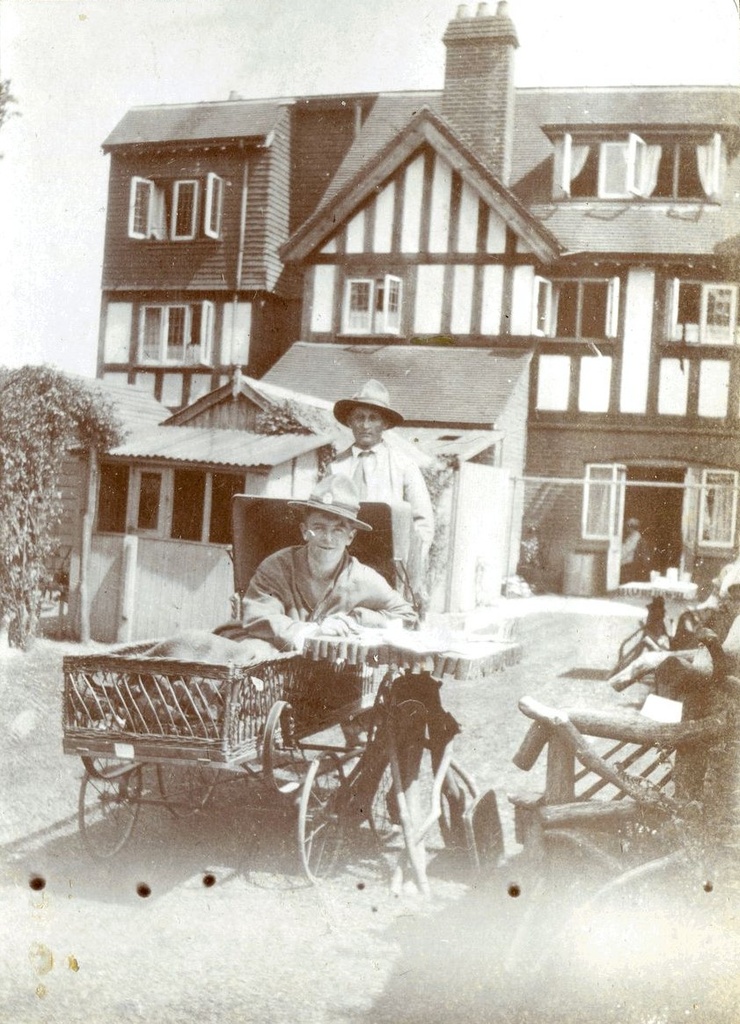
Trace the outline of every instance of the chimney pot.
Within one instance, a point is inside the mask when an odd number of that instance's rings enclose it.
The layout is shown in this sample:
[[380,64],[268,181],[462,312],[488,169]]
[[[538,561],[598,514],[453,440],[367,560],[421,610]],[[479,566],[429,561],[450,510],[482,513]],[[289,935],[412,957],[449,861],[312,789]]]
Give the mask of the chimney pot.
[[488,3],[484,2],[480,2],[478,6],[476,14],[477,17],[489,17],[489,10]]
[[457,9],[456,17],[459,19],[466,18],[470,17],[468,6],[465,4],[460,4]]
[[502,17],[508,17],[509,11],[508,12],[509,5],[507,0],[499,0],[497,6],[496,15]]

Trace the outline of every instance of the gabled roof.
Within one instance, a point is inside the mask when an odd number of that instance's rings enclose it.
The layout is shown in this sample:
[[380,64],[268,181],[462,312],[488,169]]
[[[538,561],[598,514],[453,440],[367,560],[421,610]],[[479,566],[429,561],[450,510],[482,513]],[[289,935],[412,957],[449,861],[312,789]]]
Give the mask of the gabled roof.
[[166,425],[186,425],[199,418],[209,409],[242,396],[263,411],[287,405],[296,421],[304,427],[306,432],[319,433],[332,433],[338,425],[333,416],[331,403],[302,393],[292,388],[280,387],[239,373],[234,380],[201,396],[193,402],[171,415],[166,421]]
[[[550,260],[557,255],[559,248],[557,240],[545,226],[533,217],[516,196],[499,181],[467,145],[459,139],[453,128],[427,106],[423,106],[399,132],[340,188],[332,187],[333,198],[327,199],[280,250],[283,260],[300,260],[307,256],[334,234],[339,224],[355,213],[358,206],[369,196],[420,147],[427,144],[440,154],[502,219],[523,239],[540,258]],[[346,172],[344,164],[338,173],[341,178]]]
[[271,468],[332,442],[332,436],[309,434],[255,434],[237,430],[175,426],[161,426],[133,434],[108,454],[113,457],[186,463],[190,465],[219,466],[244,469],[251,468]]
[[298,342],[264,375],[267,382],[287,387],[299,385],[302,391],[332,402],[356,393],[362,383],[373,377],[385,384],[389,390],[393,406],[403,413],[409,423],[420,425],[453,425],[488,429],[494,425],[523,375],[527,375],[531,355],[529,351],[498,349],[403,345],[344,345]]
[[116,146],[182,142],[240,139],[264,140],[274,128],[281,108],[294,102],[288,99],[250,101],[240,100],[173,105],[136,107],[129,110],[103,143],[104,152]]

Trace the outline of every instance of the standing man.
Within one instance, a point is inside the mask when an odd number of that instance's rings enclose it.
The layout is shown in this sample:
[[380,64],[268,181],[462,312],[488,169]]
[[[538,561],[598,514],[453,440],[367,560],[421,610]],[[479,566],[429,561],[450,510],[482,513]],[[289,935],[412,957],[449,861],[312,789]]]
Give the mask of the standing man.
[[383,437],[384,431],[404,423],[403,415],[391,407],[389,394],[385,386],[376,380],[368,380],[352,398],[337,400],[333,410],[335,418],[353,431],[354,441],[351,447],[339,455],[329,468],[330,473],[344,475],[354,480],[362,500],[397,504],[404,501],[410,505],[413,523],[408,570],[412,589],[419,595],[425,593],[424,579],[429,550],[434,536],[434,518],[430,497],[419,466],[405,454],[387,445]]

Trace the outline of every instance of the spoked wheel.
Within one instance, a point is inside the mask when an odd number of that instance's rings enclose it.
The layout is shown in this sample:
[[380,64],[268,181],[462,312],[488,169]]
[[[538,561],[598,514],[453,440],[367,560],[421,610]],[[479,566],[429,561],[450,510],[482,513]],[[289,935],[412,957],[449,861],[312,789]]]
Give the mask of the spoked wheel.
[[125,767],[124,762],[117,758],[81,756],[81,761],[88,775],[98,779],[104,779],[116,774]]
[[302,789],[298,817],[298,842],[303,870],[309,880],[316,883],[331,875],[338,863],[343,843],[344,824],[342,810],[347,789],[341,765],[336,759],[330,756],[322,756],[312,761]]
[[467,840],[464,815],[478,796],[478,789],[472,778],[453,760],[444,779],[441,792],[441,812],[439,826],[446,847],[463,848],[467,847]]
[[270,709],[265,725],[262,750],[262,767],[264,778],[280,793],[285,795],[296,794],[300,788],[306,776],[307,759],[294,737],[294,715],[292,706],[287,701],[276,701]]
[[142,770],[140,766],[121,767],[119,762],[118,767],[113,767],[108,774],[85,775],[81,783],[78,805],[78,819],[81,835],[87,851],[98,860],[112,857],[122,849],[131,835],[138,816],[142,789]]
[[182,766],[157,764],[157,777],[160,793],[170,813],[177,818],[186,818],[198,813],[206,806],[212,795],[219,778],[219,773],[217,769],[207,765],[194,764]]
[[[464,814],[478,795],[477,787],[468,774],[453,760],[443,781],[440,797],[440,813],[438,831],[445,846],[451,847],[466,846]],[[372,830],[381,844],[386,844],[401,832],[397,800],[393,788],[391,765],[386,765],[369,809],[368,818]],[[417,784],[417,798],[419,807],[423,814],[427,814],[431,806],[434,780],[430,758],[426,751],[419,769]],[[431,838],[434,845],[434,832]]]

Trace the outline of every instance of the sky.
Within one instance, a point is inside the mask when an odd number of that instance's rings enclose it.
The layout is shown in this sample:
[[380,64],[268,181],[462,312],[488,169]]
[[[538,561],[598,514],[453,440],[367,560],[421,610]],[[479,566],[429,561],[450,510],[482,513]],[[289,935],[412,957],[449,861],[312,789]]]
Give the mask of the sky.
[[[233,90],[245,98],[363,91],[441,89],[444,72],[443,32],[458,8],[454,0],[91,0],[0,0],[0,79],[10,79],[18,113],[0,130],[0,364],[46,363],[91,376],[95,373],[108,166],[100,146],[128,108],[139,105],[227,99]],[[695,84],[740,84],[740,23],[735,0],[509,0],[509,14],[517,27],[516,82],[520,86]]]

